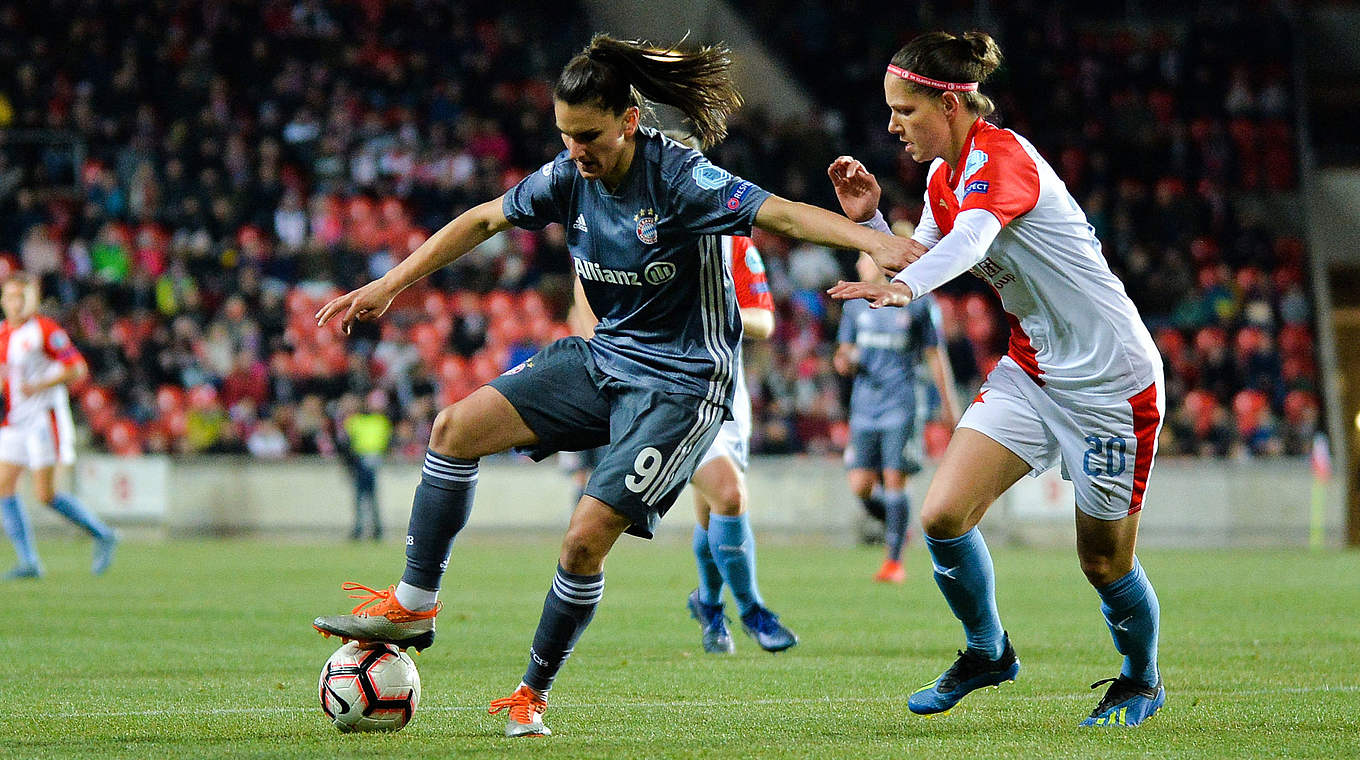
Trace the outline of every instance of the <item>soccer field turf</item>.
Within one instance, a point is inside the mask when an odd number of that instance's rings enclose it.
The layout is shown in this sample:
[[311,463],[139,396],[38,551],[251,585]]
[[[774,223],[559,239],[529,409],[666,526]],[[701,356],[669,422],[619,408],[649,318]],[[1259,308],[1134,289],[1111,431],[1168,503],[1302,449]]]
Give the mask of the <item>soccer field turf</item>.
[[1162,602],[1161,663],[1169,698],[1162,712],[1138,729],[1077,729],[1100,695],[1086,686],[1116,673],[1119,664],[1097,605],[1069,550],[996,550],[1000,609],[1024,666],[1017,683],[972,695],[950,714],[927,720],[907,713],[906,696],[949,664],[962,636],[931,578],[928,559],[918,542],[909,547],[907,586],[879,586],[868,580],[880,556],[874,549],[766,543],[759,548],[760,580],[767,601],[802,638],[802,644],[781,656],[764,653],[739,632],[734,657],[705,656],[683,603],[695,576],[687,545],[673,540],[651,545],[626,537],[610,558],[602,607],[559,679],[546,718],[552,738],[503,739],[503,717],[486,715],[487,702],[509,694],[523,672],[529,643],[554,567],[556,540],[461,537],[447,573],[438,641],[417,660],[425,691],[412,725],[393,735],[342,735],[329,725],[317,704],[317,671],[339,641],[321,638],[308,626],[313,615],[349,609],[338,583],[350,579],[377,586],[397,580],[402,547],[265,541],[125,543],[108,577],[88,576],[88,543],[52,540],[41,546],[49,573],[44,580],[3,585],[9,610],[0,639],[4,662],[0,758],[330,757],[425,758],[494,756],[567,758],[814,757],[1354,757],[1360,754],[1360,552],[1148,551],[1140,554]]

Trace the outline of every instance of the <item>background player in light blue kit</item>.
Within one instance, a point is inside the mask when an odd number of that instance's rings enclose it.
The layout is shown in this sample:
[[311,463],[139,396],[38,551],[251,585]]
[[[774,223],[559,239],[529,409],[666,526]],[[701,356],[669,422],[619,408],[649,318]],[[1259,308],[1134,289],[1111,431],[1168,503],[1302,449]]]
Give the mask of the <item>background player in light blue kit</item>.
[[[854,377],[850,406],[850,444],[845,452],[852,492],[864,503],[875,497],[875,488],[882,484],[886,555],[882,565],[874,577],[875,581],[901,583],[906,579],[901,559],[911,511],[906,489],[908,478],[920,466],[909,461],[905,450],[916,430],[918,369],[924,358],[940,397],[945,421],[951,429],[958,417],[948,359],[939,342],[937,308],[931,297],[914,301],[905,308],[871,309],[865,301],[847,301],[843,307],[833,364],[840,374]],[[856,266],[862,281],[880,281],[883,274],[870,257],[861,254]]]
[[554,88],[555,120],[566,149],[500,198],[475,207],[449,223],[383,277],[326,304],[317,315],[321,325],[338,315],[343,326],[380,317],[403,289],[511,225],[537,229],[555,221],[566,228],[568,250],[597,324],[591,341],[566,337],[438,414],[411,514],[403,580],[383,591],[347,583],[368,595],[352,614],[316,618],[317,630],[349,639],[423,648],[433,642],[438,592],[454,537],[468,520],[480,457],[517,447],[536,457],[610,443],[571,518],[522,681],[510,697],[492,702],[492,712],[509,710],[508,737],[550,734],[542,721],[550,687],[602,598],[604,557],[624,531],[647,538],[689,479],[730,412],[740,335],[736,300],[722,264],[720,235],[748,235],[753,226],[818,243],[869,251],[884,266],[905,266],[910,242],[862,227],[830,211],[780,199],[710,163],[702,154],[639,124],[646,98],[675,106],[693,122],[695,135],[708,145],[724,137],[726,117],[742,103],[729,77],[730,62],[724,49],[660,50],[599,35],[565,67]]

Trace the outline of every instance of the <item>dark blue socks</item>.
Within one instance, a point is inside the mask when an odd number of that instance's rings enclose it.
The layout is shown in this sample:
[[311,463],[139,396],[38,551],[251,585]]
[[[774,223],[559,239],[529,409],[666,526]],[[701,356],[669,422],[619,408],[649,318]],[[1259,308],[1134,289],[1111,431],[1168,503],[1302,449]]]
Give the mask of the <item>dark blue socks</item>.
[[982,535],[976,526],[963,535],[952,539],[936,539],[927,535],[924,540],[932,558],[935,579],[953,612],[964,626],[968,648],[981,653],[994,660],[1001,656],[1003,649],[1003,631],[996,606],[993,564]]
[[908,496],[905,491],[890,491],[885,494],[884,504],[885,510],[885,520],[884,537],[888,559],[900,561],[903,548],[905,544],[910,515],[910,504]]
[[1157,656],[1160,611],[1158,599],[1139,561],[1135,557],[1133,569],[1126,575],[1106,586],[1096,589],[1102,600],[1101,608],[1117,650],[1125,656],[1121,674],[1150,686],[1155,685],[1158,679]]
[[577,641],[589,623],[602,597],[604,584],[603,574],[579,575],[566,572],[559,565],[551,588],[545,600],[543,610],[530,652],[530,661],[522,682],[541,694],[546,695],[561,667],[572,652]]
[[431,591],[438,591],[455,535],[465,526],[471,510],[478,470],[478,461],[447,457],[427,450],[421,481],[416,490],[408,528],[405,571],[401,580],[406,584]]

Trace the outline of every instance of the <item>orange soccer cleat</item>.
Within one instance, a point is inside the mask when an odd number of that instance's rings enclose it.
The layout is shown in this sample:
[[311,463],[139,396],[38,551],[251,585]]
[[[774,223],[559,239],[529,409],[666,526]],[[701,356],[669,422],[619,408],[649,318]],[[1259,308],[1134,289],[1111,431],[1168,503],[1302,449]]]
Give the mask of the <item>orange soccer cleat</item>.
[[489,713],[493,715],[509,709],[509,717],[505,731],[506,737],[541,736],[551,735],[551,731],[542,723],[542,717],[547,707],[546,700],[526,684],[521,684],[510,697],[495,700],[490,703]]
[[346,642],[353,640],[365,643],[388,643],[402,649],[411,648],[421,651],[432,644],[435,632],[435,619],[443,603],[437,603],[429,611],[412,611],[402,606],[395,596],[395,585],[383,590],[376,590],[357,583],[347,582],[341,585],[343,590],[364,592],[359,594],[350,594],[351,598],[362,600],[350,614],[318,617],[313,620],[313,627],[326,636],[337,636]]
[[906,578],[906,572],[902,562],[899,560],[885,559],[880,568],[874,576],[874,581],[879,582],[901,584],[905,582]]

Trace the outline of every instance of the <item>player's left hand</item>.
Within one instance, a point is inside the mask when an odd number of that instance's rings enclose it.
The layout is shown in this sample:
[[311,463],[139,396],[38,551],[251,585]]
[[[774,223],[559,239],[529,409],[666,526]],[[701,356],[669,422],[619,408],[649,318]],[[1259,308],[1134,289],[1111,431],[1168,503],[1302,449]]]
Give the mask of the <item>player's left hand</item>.
[[827,291],[835,300],[863,299],[869,302],[870,308],[893,307],[905,307],[911,302],[913,295],[909,287],[899,282],[875,283],[838,281],[838,283]]

